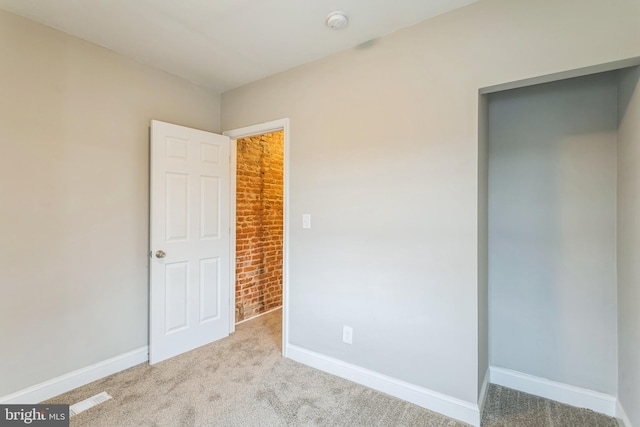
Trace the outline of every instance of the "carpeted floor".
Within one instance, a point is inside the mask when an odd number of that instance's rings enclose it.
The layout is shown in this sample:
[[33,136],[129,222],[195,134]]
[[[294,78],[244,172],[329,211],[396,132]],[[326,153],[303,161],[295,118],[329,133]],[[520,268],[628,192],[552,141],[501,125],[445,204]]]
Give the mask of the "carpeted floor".
[[501,427],[509,427],[513,426],[524,427],[581,427],[585,426],[592,427],[618,427],[617,421],[613,418],[586,409],[582,409],[562,404],[558,402],[546,399],[504,387],[491,384],[489,388],[483,415],[482,426]]
[[[105,390],[114,398],[71,418],[71,426],[109,427],[132,426],[429,426],[466,426],[461,423],[411,404],[281,357],[281,314],[279,310],[237,326],[236,332],[230,337],[153,366],[142,364],[59,396],[46,402],[74,404]],[[590,411],[574,408],[497,386],[490,385],[482,426],[544,426],[617,427],[615,420]]]

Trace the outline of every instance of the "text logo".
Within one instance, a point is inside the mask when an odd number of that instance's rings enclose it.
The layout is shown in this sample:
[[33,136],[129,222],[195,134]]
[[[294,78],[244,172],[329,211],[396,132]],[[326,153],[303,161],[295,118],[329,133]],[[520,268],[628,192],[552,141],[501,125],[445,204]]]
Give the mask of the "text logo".
[[56,404],[54,405],[0,405],[0,427],[32,426],[39,427],[69,427],[69,405]]

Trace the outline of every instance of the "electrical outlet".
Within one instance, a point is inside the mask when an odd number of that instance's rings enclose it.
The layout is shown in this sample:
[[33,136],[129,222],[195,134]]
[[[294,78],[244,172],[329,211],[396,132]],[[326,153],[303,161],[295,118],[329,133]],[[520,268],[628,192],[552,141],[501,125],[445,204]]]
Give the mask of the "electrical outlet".
[[353,329],[349,326],[343,325],[343,342],[348,344],[352,344],[353,333]]

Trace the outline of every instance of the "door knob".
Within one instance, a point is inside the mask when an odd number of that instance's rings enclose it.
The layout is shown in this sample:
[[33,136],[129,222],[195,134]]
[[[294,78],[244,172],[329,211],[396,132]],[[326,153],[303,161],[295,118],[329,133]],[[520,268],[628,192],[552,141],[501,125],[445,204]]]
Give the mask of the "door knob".
[[159,258],[164,258],[166,255],[167,254],[163,251],[162,250],[158,250],[157,252],[156,250],[156,257]]

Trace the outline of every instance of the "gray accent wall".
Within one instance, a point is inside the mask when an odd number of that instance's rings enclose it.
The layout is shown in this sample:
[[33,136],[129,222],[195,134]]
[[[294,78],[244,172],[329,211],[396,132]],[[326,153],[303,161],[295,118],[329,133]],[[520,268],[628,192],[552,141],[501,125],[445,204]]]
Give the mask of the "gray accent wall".
[[617,78],[615,73],[606,73],[496,93],[489,96],[489,262],[491,365],[513,370],[567,384],[615,395],[617,390],[616,231]]
[[[484,0],[354,48],[222,94],[222,128],[229,130],[286,117],[290,118],[290,254],[289,273],[290,342],[305,349],[362,367],[475,404],[478,400],[480,367],[479,328],[478,90],[485,87],[640,56],[640,32],[637,24],[638,2],[624,0],[579,2]],[[353,345],[342,344],[342,328],[345,324],[353,327]],[[301,229],[302,213],[312,214],[312,230]],[[611,373],[607,371],[602,382],[609,390]]]
[[151,118],[211,131],[219,131],[220,95],[124,57],[113,52],[0,10],[0,391],[1,397],[70,372],[148,345],[148,201],[149,125]]
[[640,77],[640,67],[620,71],[619,99],[618,164],[618,249],[617,257],[618,275],[618,364],[619,368],[618,377],[619,386],[618,397],[633,426],[640,426],[640,88],[638,84]]

